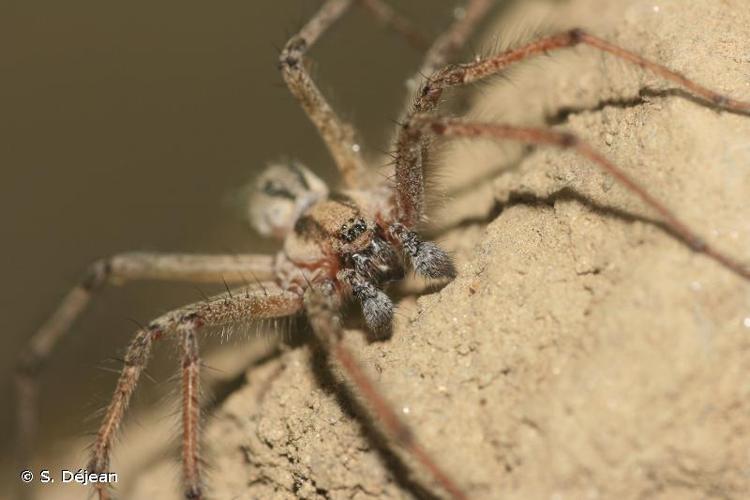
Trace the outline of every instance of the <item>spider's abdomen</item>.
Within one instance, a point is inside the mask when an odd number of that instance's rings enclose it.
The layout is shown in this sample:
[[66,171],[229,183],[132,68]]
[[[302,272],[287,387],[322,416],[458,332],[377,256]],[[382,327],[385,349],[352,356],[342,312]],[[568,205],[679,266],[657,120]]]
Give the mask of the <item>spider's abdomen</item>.
[[328,195],[328,189],[324,183],[308,169],[297,162],[271,164],[257,179],[249,192],[246,203],[250,222],[260,234],[280,238],[284,238],[292,232],[295,223],[303,212],[315,203]]

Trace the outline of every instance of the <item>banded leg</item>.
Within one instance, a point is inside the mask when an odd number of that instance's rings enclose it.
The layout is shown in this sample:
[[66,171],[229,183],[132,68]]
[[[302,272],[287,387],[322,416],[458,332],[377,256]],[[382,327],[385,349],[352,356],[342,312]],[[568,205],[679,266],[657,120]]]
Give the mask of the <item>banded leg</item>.
[[95,292],[108,284],[119,284],[133,280],[145,280],[186,281],[198,283],[241,283],[256,279],[265,280],[273,278],[273,257],[260,255],[209,255],[163,254],[133,252],[120,254],[95,262],[89,267],[80,283],[68,292],[51,316],[30,339],[18,360],[15,377],[17,400],[18,458],[22,465],[26,465],[33,450],[37,421],[37,380],[41,369],[56,345],[67,333],[75,320],[86,308]]
[[[87,471],[98,474],[108,471],[111,449],[125,411],[149,358],[154,341],[166,335],[178,332],[182,334],[183,356],[183,424],[186,434],[183,444],[183,470],[185,474],[185,497],[192,499],[202,498],[200,478],[200,458],[198,449],[199,413],[197,394],[199,368],[195,335],[200,328],[227,326],[247,321],[290,316],[300,312],[303,306],[301,296],[281,289],[273,283],[265,283],[260,286],[243,288],[217,296],[206,301],[174,310],[153,321],[145,328],[138,331],[128,349],[124,359],[124,365],[111,401],[106,411],[96,437]],[[109,498],[108,484],[94,483],[100,500]]]
[[584,44],[635,65],[677,85],[691,95],[725,110],[738,113],[750,114],[750,103],[724,96],[662,65],[578,29],[545,38],[486,59],[463,64],[447,66],[433,73],[422,86],[407,117],[397,135],[395,168],[397,216],[400,222],[410,227],[417,225],[424,213],[424,159],[421,154],[424,138],[417,132],[418,138],[414,136],[415,128],[409,124],[418,115],[428,114],[436,109],[445,89],[471,83],[501,72],[513,64],[533,56]]
[[320,288],[311,288],[306,291],[304,306],[314,333],[319,342],[338,365],[342,368],[356,388],[359,396],[374,418],[378,426],[393,442],[407,451],[433,478],[452,499],[466,499],[465,495],[448,474],[439,466],[425,449],[417,442],[409,428],[402,420],[362,368],[361,364],[342,341],[343,332],[341,319],[338,312],[338,304],[332,290]]

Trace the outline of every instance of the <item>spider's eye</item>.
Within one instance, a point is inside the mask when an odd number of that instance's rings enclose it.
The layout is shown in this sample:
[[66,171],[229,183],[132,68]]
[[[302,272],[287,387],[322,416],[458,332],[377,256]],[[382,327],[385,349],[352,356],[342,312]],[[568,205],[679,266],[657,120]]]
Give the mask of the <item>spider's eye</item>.
[[342,225],[339,235],[341,239],[349,243],[353,242],[355,240],[362,234],[366,231],[367,225],[363,218],[358,218],[356,219],[350,220],[348,224],[346,223]]

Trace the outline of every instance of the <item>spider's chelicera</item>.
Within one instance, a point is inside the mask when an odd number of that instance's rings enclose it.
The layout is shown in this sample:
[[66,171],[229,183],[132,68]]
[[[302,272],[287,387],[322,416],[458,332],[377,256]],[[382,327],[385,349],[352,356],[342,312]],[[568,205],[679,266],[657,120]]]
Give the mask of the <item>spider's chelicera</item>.
[[[237,284],[258,281],[207,300],[171,311],[137,331],[124,358],[124,366],[96,436],[87,470],[94,474],[108,472],[113,444],[124,414],[156,340],[168,336],[177,336],[181,342],[182,422],[182,466],[185,498],[204,498],[199,448],[200,426],[198,333],[203,327],[225,326],[252,320],[306,314],[316,338],[351,381],[374,423],[395,445],[405,449],[436,483],[433,490],[453,498],[466,498],[461,487],[417,441],[344,343],[340,307],[349,297],[359,301],[369,331],[387,337],[392,326],[394,305],[383,289],[388,282],[402,279],[409,268],[426,278],[449,280],[457,275],[450,257],[433,242],[423,240],[416,230],[424,218],[424,170],[434,137],[490,138],[572,150],[602,169],[659,214],[665,227],[686,244],[745,279],[750,279],[750,271],[741,263],[713,248],[625,171],[572,134],[551,129],[476,122],[441,116],[435,113],[445,90],[484,79],[532,56],[582,45],[604,52],[664,78],[706,104],[732,112],[748,114],[750,105],[714,92],[665,67],[578,29],[546,37],[504,53],[462,64],[446,65],[450,57],[463,45],[494,2],[490,0],[468,0],[459,18],[429,47],[415,81],[422,81],[413,102],[403,114],[394,140],[394,160],[387,180],[373,173],[362,157],[354,129],[337,115],[315,85],[304,63],[304,54],[351,5],[359,3],[413,43],[420,44],[423,38],[382,0],[327,0],[313,18],[288,42],[279,57],[279,66],[286,84],[318,130],[341,173],[343,188],[331,193],[325,184],[308,169],[295,161],[272,165],[259,177],[249,198],[248,216],[259,233],[283,240],[283,247],[275,256],[124,253],[93,263],[83,280],[64,297],[60,305],[30,340],[17,369],[19,437],[24,451],[30,448],[36,420],[36,379],[41,366],[87,304],[95,290],[106,284],[138,279],[154,279]],[[109,498],[108,484],[95,483],[99,499]]]

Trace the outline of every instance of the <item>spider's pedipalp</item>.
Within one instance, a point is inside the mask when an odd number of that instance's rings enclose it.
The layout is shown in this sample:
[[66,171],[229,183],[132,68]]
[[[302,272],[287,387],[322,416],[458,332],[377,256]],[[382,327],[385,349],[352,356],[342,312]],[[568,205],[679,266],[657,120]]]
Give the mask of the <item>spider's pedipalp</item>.
[[416,232],[408,230],[403,224],[395,223],[388,229],[391,235],[401,246],[406,254],[410,259],[413,267],[416,272],[424,277],[436,279],[445,278],[455,278],[456,272],[453,262],[449,255],[436,244],[429,241],[423,241]]
[[419,244],[416,252],[412,257],[413,264],[416,271],[423,276],[436,279],[443,278],[456,278],[456,270],[454,265],[450,256],[435,243],[428,241],[424,241]]
[[389,336],[391,332],[394,311],[394,307],[393,303],[387,294],[371,285],[361,289],[357,295],[361,299],[363,314],[366,322],[371,331],[377,335],[383,337]]
[[380,337],[385,337],[389,336],[391,331],[394,311],[394,306],[392,301],[388,295],[378,288],[370,281],[361,274],[351,269],[347,269],[339,272],[337,277],[339,281],[344,283],[351,289],[352,295],[360,301],[364,318],[369,330]]

